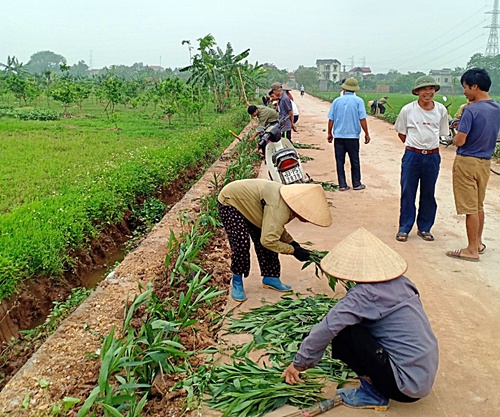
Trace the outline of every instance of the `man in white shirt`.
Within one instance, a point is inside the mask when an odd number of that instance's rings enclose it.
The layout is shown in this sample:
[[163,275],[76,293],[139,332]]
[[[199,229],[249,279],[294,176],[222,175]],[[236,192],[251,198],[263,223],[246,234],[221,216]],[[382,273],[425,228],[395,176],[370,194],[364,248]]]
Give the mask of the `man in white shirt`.
[[[434,94],[440,89],[440,85],[431,76],[422,76],[416,79],[412,93],[418,96],[418,100],[405,105],[399,114],[395,124],[395,128],[401,141],[407,146],[402,159],[401,172],[401,199],[399,223],[399,228],[395,239],[401,242],[406,242],[416,219],[417,227],[417,234],[426,241],[433,241],[434,237],[430,232],[435,220],[437,209],[437,205],[435,197],[435,187],[438,177],[441,159],[439,152],[439,136],[449,135],[448,116],[445,106],[433,100]],[[417,190],[420,185],[420,193],[418,215],[415,203]]]

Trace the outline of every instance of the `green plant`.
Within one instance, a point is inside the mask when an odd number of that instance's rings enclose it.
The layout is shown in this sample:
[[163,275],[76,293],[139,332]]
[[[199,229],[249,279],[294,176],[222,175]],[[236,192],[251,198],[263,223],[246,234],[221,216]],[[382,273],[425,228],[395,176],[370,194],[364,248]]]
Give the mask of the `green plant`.
[[319,278],[322,276],[326,276],[328,280],[330,288],[334,291],[337,283],[340,282],[345,289],[348,290],[356,284],[354,282],[350,281],[339,280],[326,272],[322,270],[320,265],[321,261],[328,253],[328,251],[322,251],[312,250],[311,253],[310,260],[304,263],[301,269],[305,269],[312,264],[315,266],[315,275]]
[[303,408],[322,400],[321,390],[325,384],[317,377],[322,377],[313,369],[309,370],[303,374],[304,383],[292,385],[286,383],[281,376],[283,371],[281,367],[273,365],[262,367],[248,359],[229,365],[221,365],[212,370],[211,375],[212,382],[209,386],[211,397],[208,403],[214,408],[223,410],[223,416],[236,416],[240,417],[253,416],[262,416],[278,408],[284,404],[288,404]]

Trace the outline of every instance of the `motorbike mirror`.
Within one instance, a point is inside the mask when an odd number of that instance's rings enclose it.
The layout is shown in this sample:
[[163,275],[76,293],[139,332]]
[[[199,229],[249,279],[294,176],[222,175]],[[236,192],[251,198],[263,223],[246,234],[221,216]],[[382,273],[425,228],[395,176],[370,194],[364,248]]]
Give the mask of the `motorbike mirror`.
[[445,103],[447,101],[447,97],[445,96],[442,97],[442,98]]

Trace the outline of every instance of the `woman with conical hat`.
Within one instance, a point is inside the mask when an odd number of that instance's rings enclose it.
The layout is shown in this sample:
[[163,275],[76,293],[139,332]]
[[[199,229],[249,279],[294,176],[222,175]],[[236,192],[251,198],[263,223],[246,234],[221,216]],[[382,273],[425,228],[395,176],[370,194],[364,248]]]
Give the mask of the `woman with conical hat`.
[[345,405],[356,408],[387,409],[390,399],[402,402],[413,402],[430,394],[438,366],[438,344],[422,305],[417,287],[403,275],[408,268],[405,260],[366,229],[360,228],[338,244],[321,261],[322,270],[339,279],[357,283],[347,293],[311,331],[302,343],[293,361],[282,375],[288,383],[302,382],[299,373],[318,364],[330,342],[333,357],[342,360],[360,376],[361,387],[353,389],[338,389],[337,393]]
[[248,277],[250,270],[250,238],[253,242],[261,271],[263,287],[281,291],[290,291],[292,286],[282,283],[280,279],[281,270],[278,253],[292,255],[301,262],[309,260],[310,252],[300,246],[286,230],[285,225],[295,218],[321,226],[326,227],[331,225],[332,219],[323,188],[318,184],[298,184],[286,185],[262,179],[248,179],[231,182],[222,189],[218,197],[219,211],[232,251],[231,260],[232,280],[231,297],[237,301],[244,301],[246,297],[242,277]]

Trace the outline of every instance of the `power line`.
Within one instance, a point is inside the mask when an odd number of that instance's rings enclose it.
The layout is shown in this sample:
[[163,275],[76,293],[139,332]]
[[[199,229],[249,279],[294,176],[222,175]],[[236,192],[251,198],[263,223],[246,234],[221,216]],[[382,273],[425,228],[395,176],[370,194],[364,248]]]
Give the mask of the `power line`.
[[[452,43],[461,38],[468,33],[472,31],[485,23],[482,21],[464,32],[456,36],[450,40],[440,45],[432,47],[432,53]],[[397,61],[395,62],[399,63],[399,66],[403,66],[408,63],[412,63],[416,60],[421,57],[428,56],[429,52],[427,51],[422,53],[413,55],[411,58]],[[473,40],[466,43],[467,44],[477,39],[477,37],[473,39]],[[478,36],[480,37],[484,35],[482,34]],[[449,54],[449,51],[445,52]]]
[[[476,11],[467,15],[467,17],[446,31],[442,34],[435,37],[431,40],[423,45],[419,45],[419,49],[425,48],[432,45],[432,50],[435,50],[439,48],[444,45],[436,46],[436,39],[442,39],[457,28],[463,27],[463,23],[468,22],[470,25],[471,16],[478,16],[482,10],[486,9],[486,4]],[[467,33],[472,30],[483,24],[485,20],[484,16],[480,23],[476,24],[471,28],[466,30],[466,32],[462,32],[451,40],[446,43],[447,44],[453,41]],[[415,54],[411,52],[398,56],[401,58],[406,62],[409,57],[411,61],[415,58]],[[422,55],[426,54],[428,52],[424,52]]]

